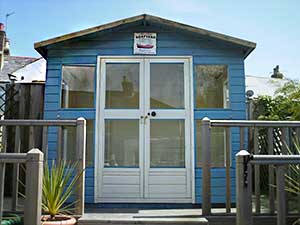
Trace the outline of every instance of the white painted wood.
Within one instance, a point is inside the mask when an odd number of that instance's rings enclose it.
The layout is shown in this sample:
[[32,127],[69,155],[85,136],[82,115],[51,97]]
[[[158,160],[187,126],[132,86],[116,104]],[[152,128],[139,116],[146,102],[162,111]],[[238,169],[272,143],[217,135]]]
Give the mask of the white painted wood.
[[[162,109],[158,109],[152,110],[150,107],[150,85],[145,86],[145,111],[148,112],[154,111],[158,114],[151,118],[145,126],[145,176],[145,198],[154,199],[159,199],[163,200],[164,198],[177,199],[179,203],[181,198],[189,198],[192,202],[191,173],[191,144],[190,113],[191,109],[190,100],[190,89],[189,85],[190,79],[189,66],[189,60],[187,59],[152,58],[149,59],[145,59],[145,83],[150,84],[150,63],[184,63],[184,109],[174,109],[170,110]],[[158,120],[160,119],[181,119],[185,121],[185,168],[176,169],[178,168],[150,168],[150,124],[152,120]],[[173,189],[170,185],[165,182],[172,178],[171,177],[181,183],[179,191],[175,188]],[[166,173],[164,179],[161,179],[162,173]],[[152,185],[153,180],[156,184]],[[178,174],[179,170],[182,174]]]
[[[139,151],[139,157],[140,165],[138,170],[135,168],[105,168],[104,165],[105,154],[104,156],[105,138],[105,119],[133,119],[140,120],[140,116],[144,114],[142,106],[144,98],[140,97],[139,102],[140,109],[128,109],[124,110],[114,109],[105,109],[105,107],[106,63],[139,63],[140,67],[139,74],[140,78],[139,91],[141,94],[143,91],[143,76],[144,71],[142,59],[122,59],[98,58],[98,67],[100,64],[100,74],[98,71],[97,82],[97,87],[101,89],[97,93],[97,101],[96,124],[102,124],[96,128],[96,149],[99,149],[96,152],[96,164],[98,169],[95,169],[95,202],[100,202],[102,197],[109,198],[142,198],[143,188],[143,177],[142,172],[143,166],[143,152]],[[128,188],[124,188],[128,181],[124,180],[124,184],[120,181],[120,176],[127,178],[130,180],[134,179],[138,183],[137,187],[132,185]],[[143,125],[140,121],[139,130],[140,135],[139,142],[139,146],[143,146]],[[118,171],[115,175],[111,174],[107,176],[105,171]],[[136,173],[133,175],[127,174],[128,170]],[[103,182],[109,180],[110,184],[109,186]],[[130,188],[132,188],[134,194],[128,194],[132,192]]]
[[77,119],[76,134],[76,160],[78,163],[76,170],[77,174],[81,174],[80,178],[78,179],[76,192],[75,195],[77,196],[77,200],[75,204],[75,213],[78,215],[83,215],[84,213],[85,193],[85,170],[86,142],[86,120],[81,117]]
[[190,180],[191,178],[191,184],[192,204],[196,203],[195,184],[195,179],[196,181],[195,174],[195,159],[194,132],[194,84],[193,65],[193,57],[192,56],[188,57],[187,57],[189,65],[189,69],[188,73],[189,79],[188,86],[189,84],[189,116],[188,120],[190,123],[189,132],[190,130],[190,135],[189,139],[190,143],[190,150],[191,148],[190,155],[190,159],[191,159],[190,163],[190,167],[187,167],[188,172],[186,173],[191,174]]
[[[36,149],[32,149],[27,153],[26,162],[26,188],[25,192],[26,196],[24,211],[24,224],[27,225],[40,224],[41,220],[42,202],[42,188],[43,160],[44,162],[43,154],[40,150]],[[36,179],[31,179],[34,177]]]
[[116,185],[120,184],[121,185],[125,183],[129,185],[140,185],[139,174],[135,175],[136,176],[125,175],[121,174],[123,175],[114,176],[104,175],[103,178],[103,185]]
[[[153,56],[141,57],[137,56],[127,57],[105,56],[107,57],[98,57],[97,74],[96,129],[96,143],[95,176],[95,202],[195,202],[194,183],[194,178],[193,123],[193,90],[192,61],[190,56],[168,57]],[[176,110],[155,110],[157,115],[154,119],[183,119],[185,122],[185,168],[150,168],[150,119],[141,119],[139,118],[150,112],[150,63],[184,63],[184,78],[185,108]],[[104,123],[105,119],[136,119],[140,119],[140,131],[139,144],[140,148],[139,153],[139,168],[104,168]],[[132,62],[136,62],[140,63],[140,109],[136,110],[128,110],[104,109],[105,103],[105,65],[109,62],[121,63]],[[172,189],[172,184],[177,187]]]
[[102,70],[100,57],[97,57],[96,74],[96,101],[95,105],[96,109],[95,126],[95,139],[94,137],[95,143],[95,152],[94,163],[95,167],[94,172],[94,200],[96,203],[101,196],[99,196],[101,192],[100,188],[102,183],[102,164],[103,164],[100,159],[101,154],[100,149],[100,143],[102,143],[100,135],[102,126],[99,125],[101,121],[100,118],[100,102],[102,103],[101,93],[100,89],[101,85],[100,84],[102,79],[101,78]]
[[103,196],[106,198],[111,198],[115,199],[122,198],[140,198],[141,194],[140,185],[141,187],[140,176],[140,169],[138,168],[104,168],[103,171],[103,177],[102,182],[101,195],[98,197]]
[[183,175],[177,175],[173,176],[167,175],[169,176],[150,176],[149,179],[149,184],[152,185],[186,185],[186,178],[185,174]]

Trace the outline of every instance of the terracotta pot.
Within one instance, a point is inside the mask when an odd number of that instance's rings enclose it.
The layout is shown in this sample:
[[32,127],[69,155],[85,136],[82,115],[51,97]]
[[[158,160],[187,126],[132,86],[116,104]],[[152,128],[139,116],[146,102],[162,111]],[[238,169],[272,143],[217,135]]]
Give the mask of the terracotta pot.
[[59,215],[55,216],[55,220],[49,221],[47,220],[51,217],[48,215],[44,215],[46,216],[42,216],[41,223],[43,225],[72,225],[76,224],[76,219],[74,217],[65,215]]

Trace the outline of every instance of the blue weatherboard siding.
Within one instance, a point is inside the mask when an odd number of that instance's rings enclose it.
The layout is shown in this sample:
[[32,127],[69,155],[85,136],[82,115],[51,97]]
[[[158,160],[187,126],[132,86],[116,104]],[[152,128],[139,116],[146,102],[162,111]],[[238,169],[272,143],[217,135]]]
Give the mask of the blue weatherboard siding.
[[[157,32],[157,56],[176,56],[180,55],[189,56],[193,56],[193,61],[194,65],[201,64],[224,64],[228,65],[230,101],[230,109],[194,109],[194,117],[196,121],[206,116],[212,119],[245,119],[245,88],[243,50],[237,46],[231,45],[224,42],[203,38],[188,33],[184,33],[168,28],[149,26],[145,27],[141,26],[136,26],[120,30],[114,30],[113,32],[99,33],[95,33],[71,40],[48,46],[47,59],[47,77],[45,93],[45,110],[44,115],[45,119],[75,119],[82,116],[88,119],[95,120],[95,108],[91,109],[60,109],[60,88],[62,65],[91,64],[96,66],[97,60],[97,56],[114,55],[133,55],[133,33],[138,31],[153,32]],[[212,201],[216,203],[225,203],[225,168],[214,168],[212,171]],[[232,197],[234,201],[235,185],[234,156],[239,149],[239,134],[237,129],[232,129],[231,133],[232,157]],[[94,166],[86,168],[86,203],[94,203]],[[49,132],[49,157],[54,159],[56,152],[57,129],[51,128]],[[201,204],[201,169],[196,167],[196,202]]]

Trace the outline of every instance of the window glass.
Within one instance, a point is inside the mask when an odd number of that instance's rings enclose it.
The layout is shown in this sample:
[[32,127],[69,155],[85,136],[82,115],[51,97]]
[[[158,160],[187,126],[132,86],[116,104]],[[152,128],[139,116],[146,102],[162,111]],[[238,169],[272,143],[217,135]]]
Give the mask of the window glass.
[[139,108],[139,63],[106,63],[106,90],[105,109],[134,109]]
[[196,108],[229,108],[229,102],[228,79],[228,70],[226,65],[195,65],[196,87]]
[[169,109],[184,108],[184,63],[150,63],[150,105],[151,109]]
[[133,120],[119,119],[106,119],[105,122],[105,167],[139,167],[139,120],[131,119]]
[[[76,127],[72,126],[64,126],[62,130],[62,154],[61,158],[64,160],[68,161],[75,162],[76,158]],[[93,165],[93,161],[94,143],[94,125],[93,120],[87,120],[86,127],[86,166],[90,166]]]
[[[217,127],[212,127],[211,130],[211,163],[212,167],[224,167],[225,165],[225,156],[227,147],[226,134],[226,130],[225,128]],[[201,168],[201,163],[202,147],[203,147],[201,143],[201,121],[197,121],[196,140],[196,148],[197,166]]]
[[62,71],[62,81],[61,86],[62,90],[61,99],[61,108],[94,108],[94,78],[95,68],[92,66],[63,66]]

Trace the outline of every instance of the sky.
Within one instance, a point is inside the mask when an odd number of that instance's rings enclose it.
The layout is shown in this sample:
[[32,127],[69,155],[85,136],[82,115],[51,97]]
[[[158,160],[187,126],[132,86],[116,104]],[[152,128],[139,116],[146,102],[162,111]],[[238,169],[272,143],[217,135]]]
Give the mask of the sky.
[[7,13],[15,12],[8,17],[7,32],[10,42],[12,55],[40,57],[33,47],[34,42],[40,41],[61,35],[128,17],[146,13],[210,30],[255,42],[257,43],[257,47],[245,61],[245,71],[247,75],[269,76],[276,65],[280,65],[280,71],[287,77],[294,79],[300,79],[300,59],[299,55],[300,49],[300,0],[250,0],[246,1],[240,0],[159,0],[0,0],[0,22],[5,23]]

